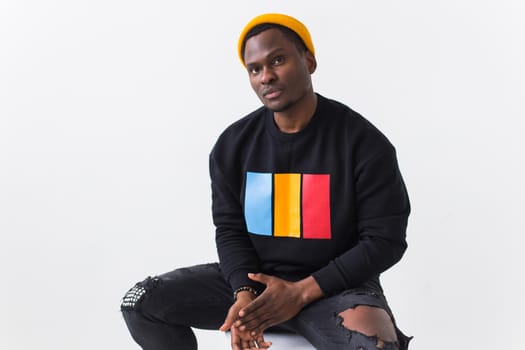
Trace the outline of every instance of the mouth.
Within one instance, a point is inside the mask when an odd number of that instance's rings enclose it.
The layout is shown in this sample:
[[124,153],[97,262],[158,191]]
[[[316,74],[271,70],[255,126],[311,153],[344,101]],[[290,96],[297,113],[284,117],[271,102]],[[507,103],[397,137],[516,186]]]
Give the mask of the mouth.
[[278,98],[282,93],[282,90],[273,88],[263,91],[262,96],[266,99],[270,100]]

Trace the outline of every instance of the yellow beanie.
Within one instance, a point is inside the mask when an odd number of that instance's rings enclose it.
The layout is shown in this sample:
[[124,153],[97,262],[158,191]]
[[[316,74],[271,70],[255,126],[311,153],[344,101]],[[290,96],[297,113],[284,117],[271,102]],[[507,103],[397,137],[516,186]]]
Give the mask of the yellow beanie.
[[302,40],[309,51],[315,56],[315,49],[309,32],[305,25],[296,19],[290,16],[282,14],[271,13],[260,15],[254,18],[246,25],[242,31],[238,41],[238,55],[243,65],[245,65],[244,58],[242,55],[244,39],[245,39],[247,33],[255,26],[268,23],[281,25],[295,32]]

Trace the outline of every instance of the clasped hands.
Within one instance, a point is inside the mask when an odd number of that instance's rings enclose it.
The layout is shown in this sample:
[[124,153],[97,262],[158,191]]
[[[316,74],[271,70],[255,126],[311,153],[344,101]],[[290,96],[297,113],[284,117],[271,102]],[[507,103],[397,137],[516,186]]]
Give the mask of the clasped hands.
[[221,331],[231,330],[231,344],[233,350],[245,350],[268,349],[272,344],[264,340],[263,332],[268,328],[286,321],[295,316],[305,306],[314,300],[322,296],[321,290],[313,278],[309,277],[301,281],[291,282],[272,276],[261,273],[255,274],[249,273],[248,278],[266,285],[265,291],[257,297],[248,291],[238,293],[237,299],[230,308],[224,323],[220,328]]

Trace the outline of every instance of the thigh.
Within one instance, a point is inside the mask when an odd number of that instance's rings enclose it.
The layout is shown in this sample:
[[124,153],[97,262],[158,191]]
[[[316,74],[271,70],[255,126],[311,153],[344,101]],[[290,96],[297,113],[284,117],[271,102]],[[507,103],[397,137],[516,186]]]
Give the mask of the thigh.
[[[301,311],[295,318],[288,322],[293,328],[307,339],[318,349],[328,350],[349,349],[374,349],[378,348],[386,350],[397,349],[407,349],[409,338],[399,331],[395,325],[395,321],[385,298],[382,293],[370,290],[360,289],[355,289],[342,292],[337,295],[319,300],[313,303]],[[354,309],[359,306],[368,306],[383,309],[387,314],[395,328],[398,341],[390,342],[378,341],[378,338],[374,336],[368,336],[360,332],[346,328],[341,313],[350,309]]]
[[153,277],[149,277],[135,285],[123,298],[122,309],[132,309],[141,313],[146,317],[170,324],[187,326],[206,329],[218,329],[223,322],[229,308],[233,302],[232,292],[230,287],[224,279],[218,264],[214,263],[182,268]]

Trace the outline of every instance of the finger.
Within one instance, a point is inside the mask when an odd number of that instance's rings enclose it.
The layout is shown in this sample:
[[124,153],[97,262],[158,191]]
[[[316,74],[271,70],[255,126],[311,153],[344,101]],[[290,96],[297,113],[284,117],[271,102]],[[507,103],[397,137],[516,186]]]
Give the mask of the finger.
[[248,314],[256,312],[256,310],[263,306],[267,303],[266,298],[263,292],[263,294],[262,294],[251,302],[240,310],[238,314],[239,317],[244,317]]
[[248,330],[250,331],[258,327],[264,319],[263,317],[257,317],[255,318],[249,318],[251,319],[246,318],[242,320],[239,320],[235,321],[234,326],[241,330],[242,331]]
[[257,346],[261,349],[265,349],[269,348],[272,344],[271,342],[268,342],[264,340],[264,337],[262,333],[260,335],[256,336],[255,335]]
[[272,326],[278,324],[274,322],[272,322],[272,319],[268,319],[261,322],[255,327],[253,329],[249,329],[248,326],[246,331],[250,332],[250,335],[253,337],[257,337],[258,334],[262,334],[265,330]]
[[255,343],[253,339],[246,339],[242,341],[243,350],[244,349],[249,349],[256,348]]
[[252,279],[251,280],[259,282],[264,284],[266,285],[270,280],[271,278],[272,277],[263,273],[258,273],[256,274],[252,273],[248,273],[248,278]]
[[223,324],[219,329],[219,330],[224,332],[230,330],[233,324],[234,320],[228,315]]
[[254,318],[250,320],[244,320],[239,324],[241,325],[237,326],[237,323],[241,321],[236,321],[235,325],[242,331],[250,331],[250,332],[258,329],[262,330],[266,320],[267,320],[272,317],[269,315],[265,315],[263,314],[256,318]]
[[253,328],[255,324],[259,324],[264,315],[259,312],[254,312],[249,314],[242,318],[238,319],[233,324],[237,327],[247,326],[247,324],[249,328]]
[[244,310],[244,312],[239,312],[239,314],[245,315],[236,319],[234,325],[239,326],[259,319],[268,313],[262,308],[260,308],[252,311],[248,310]]
[[236,328],[243,332],[246,332],[252,335],[253,335],[254,332],[258,334],[262,332],[270,326],[271,321],[264,318],[260,318],[260,319],[253,320],[245,324],[238,326],[235,325]]
[[241,340],[237,335],[236,336],[232,330],[231,338],[231,342],[232,350],[242,350],[241,345]]
[[231,307],[223,324],[219,329],[221,331],[225,331],[230,330],[237,317],[237,308]]

